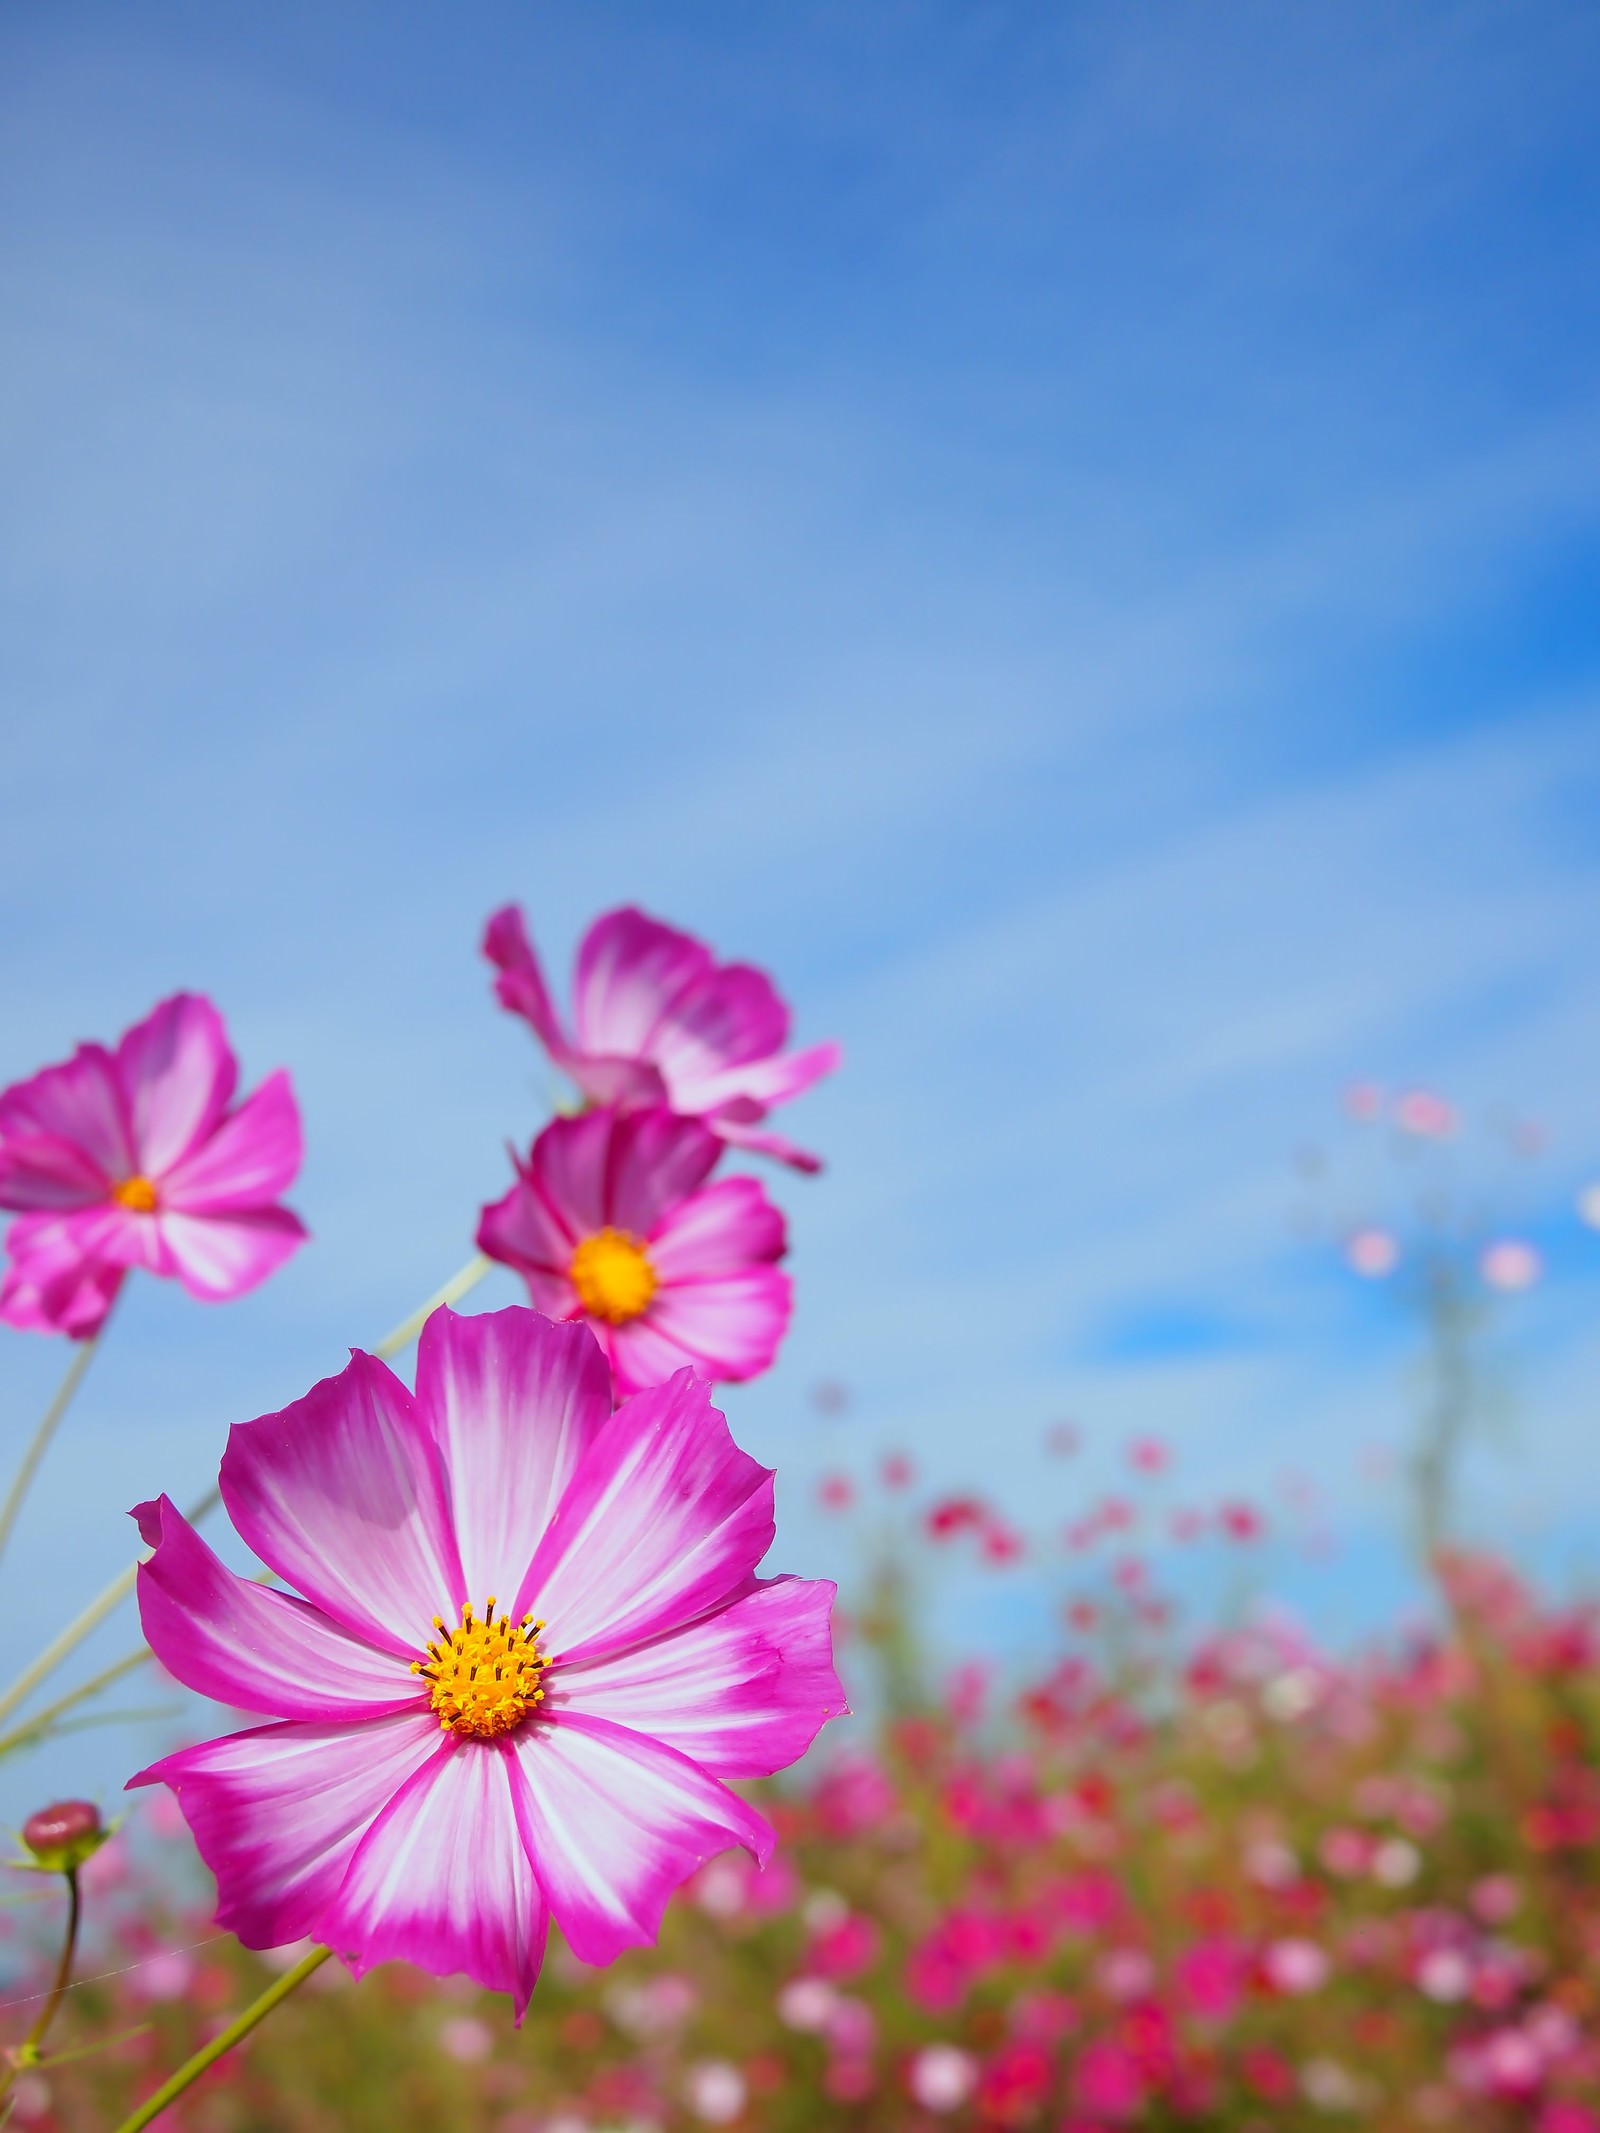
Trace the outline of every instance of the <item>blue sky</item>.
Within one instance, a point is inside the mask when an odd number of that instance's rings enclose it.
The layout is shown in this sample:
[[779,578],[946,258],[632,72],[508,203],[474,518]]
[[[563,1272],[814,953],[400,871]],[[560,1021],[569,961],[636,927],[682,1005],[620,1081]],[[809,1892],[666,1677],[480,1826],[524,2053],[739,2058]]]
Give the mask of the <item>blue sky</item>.
[[[841,1035],[849,1064],[796,1121],[830,1174],[778,1188],[792,1212],[800,1310],[779,1373],[732,1398],[741,1432],[790,1474],[780,1545],[805,1568],[840,1552],[807,1505],[817,1467],[904,1442],[932,1475],[1068,1514],[1132,1429],[1160,1428],[1201,1496],[1316,1474],[1352,1553],[1296,1599],[1332,1630],[1373,1621],[1405,1591],[1392,1502],[1361,1479],[1358,1447],[1404,1434],[1406,1326],[1290,1230],[1293,1148],[1330,1130],[1349,1075],[1444,1086],[1476,1121],[1510,1103],[1546,1122],[1552,1146],[1508,1208],[1550,1247],[1554,1278],[1506,1327],[1516,1446],[1479,1461],[1479,1521],[1569,1568],[1600,1525],[1593,1466],[1600,1242],[1570,1219],[1572,1192],[1600,1168],[1600,838],[1600,265],[1600,19],[1582,5],[1375,6],[503,8],[14,8],[0,28],[1,1077],[118,1030],[180,984],[215,993],[252,1076],[291,1065],[311,1136],[300,1204],[317,1240],[268,1290],[222,1313],[146,1285],[130,1298],[7,1570],[13,1628],[30,1636],[124,1558],[126,1502],[203,1485],[228,1422],[279,1404],[381,1331],[467,1255],[473,1220],[549,1093],[525,1036],[490,1010],[474,943],[485,911],[514,895],[559,964],[593,911],[632,898],[779,972],[806,1038]],[[19,1439],[62,1360],[51,1345],[9,1336],[0,1375]],[[1041,1495],[1040,1429],[1067,1411],[1100,1448]],[[822,1422],[806,1392],[822,1376],[853,1387],[848,1417]]]

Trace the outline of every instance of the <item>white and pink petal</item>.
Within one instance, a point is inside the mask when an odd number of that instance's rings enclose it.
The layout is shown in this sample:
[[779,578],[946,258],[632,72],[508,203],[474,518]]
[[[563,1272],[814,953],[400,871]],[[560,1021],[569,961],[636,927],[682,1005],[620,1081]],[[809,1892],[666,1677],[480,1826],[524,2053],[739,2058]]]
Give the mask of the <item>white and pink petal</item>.
[[390,1800],[439,1750],[439,1722],[426,1710],[350,1723],[290,1721],[216,1739],[166,1757],[128,1780],[128,1788],[163,1782],[171,1788],[218,1887],[217,1923],[250,1948],[274,1948],[302,1938],[327,1939],[328,1914],[361,1838]]
[[488,1989],[511,1993],[520,2024],[542,1964],[548,1919],[545,1897],[528,1854],[515,1796],[522,1788],[509,1745],[448,1740],[386,1805],[356,1848],[338,1894],[323,1918],[321,1932],[359,1976],[378,1963],[401,1958],[438,1977],[463,1972]]
[[425,1689],[403,1660],[354,1638],[309,1603],[231,1572],[164,1496],[135,1508],[142,1538],[155,1551],[138,1569],[138,1601],[145,1638],[163,1667],[187,1687],[230,1706],[274,1718],[355,1722],[387,1712],[414,1711],[425,1704]]
[[534,1551],[584,1454],[609,1421],[612,1410],[611,1381],[605,1358],[586,1324],[558,1324],[522,1307],[464,1317],[442,1307],[427,1320],[418,1345],[415,1397],[419,1414],[439,1445],[450,1494],[454,1527],[468,1596],[480,1605],[490,1595],[507,1597],[519,1587]]
[[682,1625],[740,1590],[770,1545],[773,1534],[772,1473],[736,1446],[704,1383],[685,1371],[625,1401],[586,1452],[541,1542],[513,1605],[516,1615],[530,1610],[549,1624],[545,1647],[553,1659],[595,1656]]
[[305,1242],[308,1234],[302,1221],[288,1207],[266,1207],[199,1213],[164,1210],[155,1216],[128,1219],[155,1223],[165,1247],[169,1267],[190,1294],[203,1301],[227,1301],[250,1291],[275,1271]]
[[267,1207],[289,1188],[303,1162],[303,1135],[300,1114],[288,1073],[281,1070],[273,1074],[208,1135],[163,1176],[160,1194],[162,1206],[196,1214]]
[[790,1276],[774,1266],[759,1266],[718,1278],[704,1278],[660,1287],[646,1315],[654,1329],[694,1358],[698,1374],[717,1380],[745,1380],[771,1367],[793,1311]]
[[557,1922],[574,1954],[586,1964],[606,1964],[626,1949],[654,1940],[668,1899],[701,1864],[736,1843],[764,1864],[776,1838],[765,1818],[699,1765],[665,1745],[605,1720],[569,1715],[557,1722],[535,1724],[512,1738],[522,1784],[517,1800],[524,1840]]
[[232,1428],[221,1465],[220,1486],[229,1515],[240,1535],[266,1564],[354,1635],[408,1659],[421,1651],[436,1613],[453,1624],[467,1595],[453,1530],[442,1458],[432,1430],[418,1415],[411,1394],[383,1363],[357,1350],[347,1368],[280,1412]]
[[831,1582],[782,1577],[758,1582],[751,1592],[680,1630],[606,1658],[553,1669],[547,1679],[545,1710],[556,1720],[569,1713],[610,1720],[664,1743],[724,1780],[767,1776],[799,1759],[825,1721],[849,1711],[833,1662],[830,1620],[836,1589]]
[[237,1064],[221,1018],[211,1000],[198,995],[178,994],[161,1003],[145,1020],[124,1034],[116,1054],[117,1073],[128,1118],[137,1170],[158,1179],[215,1130],[225,1114],[237,1082]]

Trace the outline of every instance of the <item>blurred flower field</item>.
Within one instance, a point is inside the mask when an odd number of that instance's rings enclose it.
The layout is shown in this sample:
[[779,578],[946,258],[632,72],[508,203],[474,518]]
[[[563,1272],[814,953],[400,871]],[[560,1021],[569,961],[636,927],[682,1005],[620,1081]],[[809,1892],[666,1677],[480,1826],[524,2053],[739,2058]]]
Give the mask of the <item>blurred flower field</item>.
[[[504,2000],[390,1964],[357,1985],[333,1965],[168,2113],[193,2129],[478,2128],[514,2133],[692,2127],[1029,2127],[1092,2133],[1118,2128],[1464,2127],[1590,2133],[1600,2125],[1600,1894],[1593,1867],[1600,1826],[1600,1626],[1592,1609],[1550,1609],[1497,1561],[1462,1554],[1440,1561],[1441,1629],[1343,1662],[1282,1629],[1243,1625],[1171,1658],[1158,1594],[1121,1595],[1121,1622],[1102,1610],[1042,1676],[999,1699],[974,1667],[926,1690],[894,1575],[883,1575],[851,1619],[845,1674],[883,1714],[869,1749],[862,1727],[787,1779],[753,1788],[782,1837],[764,1874],[737,1851],[711,1861],[670,1906],[659,1945],[589,1972],[554,1944],[525,2027],[513,2030]],[[304,1950],[256,1958],[214,1932],[206,1897],[173,1911],[171,1890],[196,1882],[181,1822],[165,1799],[137,1843],[118,1836],[84,1871],[97,1939],[52,2047],[66,2062],[18,2081],[15,2122],[37,2128],[97,2127]],[[914,1532],[931,1549],[986,1519],[977,1497],[921,1508]],[[74,2063],[74,2044],[126,2038]],[[37,1965],[43,1990],[50,1933],[40,1930]]]

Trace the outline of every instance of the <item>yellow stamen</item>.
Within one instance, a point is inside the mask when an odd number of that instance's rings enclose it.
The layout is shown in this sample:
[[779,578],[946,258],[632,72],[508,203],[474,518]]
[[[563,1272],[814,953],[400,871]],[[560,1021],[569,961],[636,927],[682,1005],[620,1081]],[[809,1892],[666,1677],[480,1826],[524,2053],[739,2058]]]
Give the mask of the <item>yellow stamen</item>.
[[155,1183],[145,1175],[135,1173],[115,1184],[112,1189],[112,1198],[130,1212],[153,1213],[158,1205],[158,1192]]
[[538,1635],[545,1625],[526,1614],[518,1625],[505,1616],[495,1620],[496,1599],[489,1597],[482,1621],[475,1619],[471,1604],[463,1604],[461,1625],[451,1632],[439,1617],[433,1618],[437,1639],[426,1644],[427,1658],[412,1662],[412,1670],[429,1683],[431,1707],[439,1714],[441,1728],[464,1738],[496,1739],[514,1730],[543,1699],[541,1677],[548,1663],[536,1648]]
[[631,1235],[608,1226],[578,1243],[569,1266],[569,1275],[587,1314],[620,1325],[638,1317],[648,1306],[657,1288],[657,1276],[644,1246]]

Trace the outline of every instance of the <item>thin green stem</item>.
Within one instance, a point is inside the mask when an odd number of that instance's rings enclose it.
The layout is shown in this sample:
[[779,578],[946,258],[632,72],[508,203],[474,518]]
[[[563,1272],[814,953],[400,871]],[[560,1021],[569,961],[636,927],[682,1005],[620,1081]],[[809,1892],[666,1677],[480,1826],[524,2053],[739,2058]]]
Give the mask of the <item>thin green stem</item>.
[[467,1293],[491,1270],[493,1262],[481,1253],[476,1255],[420,1306],[376,1344],[373,1354],[386,1360],[398,1353],[415,1338],[432,1312],[441,1306],[454,1303]]
[[[121,1573],[63,1629],[0,1697],[0,1722],[4,1721],[134,1589],[139,1565],[135,1562]],[[380,1357],[391,1357],[412,1340],[433,1310],[466,1294],[491,1268],[493,1261],[478,1253],[431,1297],[378,1343],[373,1352]],[[186,1513],[190,1525],[201,1522],[221,1499],[214,1487]]]
[[148,1647],[143,1645],[47,1706],[27,1722],[0,1737],[0,1757],[33,1741],[78,1705],[96,1696],[147,1662],[152,1656]]
[[49,2028],[70,1983],[81,1916],[81,1901],[77,1867],[68,1867],[65,1871],[68,1893],[68,1917],[61,1955],[48,1999],[21,2046],[8,2056],[8,2062],[0,2076],[0,2098],[8,2094],[19,2071],[36,2063],[39,2055],[38,2048]]
[[319,1946],[265,1990],[251,2006],[194,2055],[115,2129],[115,2133],[139,2133],[191,2086],[196,2079],[254,2029],[273,2009],[289,1996],[330,1957],[332,1950]]
[[103,1340],[109,1320],[109,1312],[92,1338],[79,1342],[61,1382],[33,1434],[0,1511],[0,1557],[4,1554],[17,1518],[39,1466],[86,1373]]

